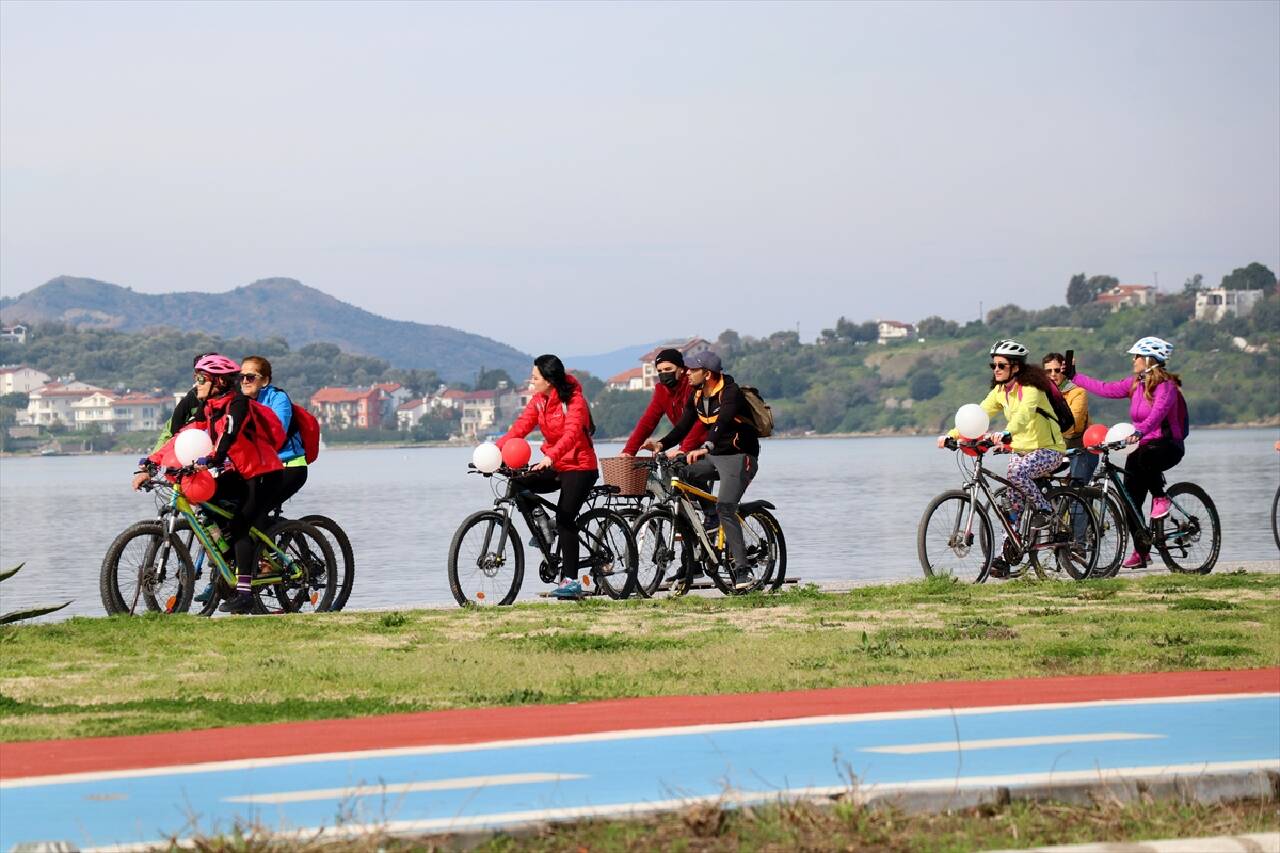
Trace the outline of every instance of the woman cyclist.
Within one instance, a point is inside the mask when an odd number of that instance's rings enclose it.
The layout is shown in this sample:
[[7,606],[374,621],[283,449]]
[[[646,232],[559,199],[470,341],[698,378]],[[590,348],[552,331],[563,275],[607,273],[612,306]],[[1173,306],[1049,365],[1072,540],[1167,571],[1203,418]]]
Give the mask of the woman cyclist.
[[534,394],[523,412],[497,444],[500,449],[509,439],[525,437],[537,428],[546,440],[540,447],[545,458],[532,467],[529,474],[516,480],[523,489],[516,494],[516,502],[525,512],[532,507],[532,500],[520,492],[548,493],[560,489],[556,517],[556,528],[559,544],[561,578],[553,594],[558,598],[580,598],[584,592],[578,577],[579,549],[577,518],[590,490],[598,478],[598,464],[591,436],[595,428],[579,380],[567,373],[560,358],[546,353],[534,360],[529,385]]
[[293,404],[288,394],[282,389],[272,384],[272,368],[270,362],[263,356],[249,356],[242,360],[240,378],[240,388],[244,395],[270,408],[277,416],[286,434],[286,440],[277,453],[284,467],[281,477],[279,500],[281,505],[300,490],[308,479],[308,467],[303,448],[302,437],[296,430],[290,436],[289,431],[293,416]]
[[[1038,511],[1032,515],[1032,528],[1048,527],[1051,508],[1033,481],[1050,474],[1060,465],[1064,457],[1065,445],[1061,430],[1054,416],[1050,396],[1053,382],[1041,368],[1027,363],[1028,349],[1017,340],[1005,339],[995,343],[990,350],[992,378],[990,392],[980,405],[991,416],[1003,413],[1007,424],[1005,433],[988,433],[984,438],[997,444],[1008,443],[1007,436],[1011,436],[1011,454],[1006,478],[1016,486],[1007,493],[1015,521],[1028,499]],[[1002,553],[992,559],[991,572],[992,577],[1007,577],[1009,566]],[[938,447],[944,446],[947,436],[939,436]],[[958,437],[958,431],[952,430],[949,436]]]
[[[1140,510],[1149,491],[1152,497],[1151,520],[1160,519],[1169,513],[1170,502],[1166,495],[1162,474],[1182,461],[1185,451],[1182,437],[1186,435],[1185,408],[1181,405],[1180,378],[1167,370],[1166,364],[1173,350],[1172,344],[1160,338],[1148,336],[1137,341],[1127,352],[1133,356],[1132,376],[1121,381],[1105,382],[1077,372],[1073,363],[1067,366],[1068,374],[1076,384],[1092,394],[1117,399],[1126,397],[1130,398],[1130,419],[1136,431],[1127,440],[1139,446],[1128,457],[1125,464],[1124,486]],[[1149,547],[1142,551],[1138,534],[1142,519],[1127,518],[1136,548],[1122,564],[1124,568],[1144,568],[1149,563]]]

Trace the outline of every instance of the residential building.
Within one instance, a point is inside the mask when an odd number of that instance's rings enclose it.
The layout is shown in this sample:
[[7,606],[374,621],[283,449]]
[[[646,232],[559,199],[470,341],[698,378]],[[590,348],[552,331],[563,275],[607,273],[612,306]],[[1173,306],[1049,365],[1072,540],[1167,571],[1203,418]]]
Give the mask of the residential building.
[[81,429],[96,426],[103,433],[118,433],[136,431],[159,431],[163,423],[167,401],[161,397],[153,397],[138,393],[128,393],[118,396],[99,390],[71,404],[76,428]]
[[466,392],[462,399],[461,433],[464,438],[477,439],[493,432],[504,432],[533,396],[526,386],[515,390],[504,382],[498,389]]
[[396,410],[397,428],[404,431],[411,430],[425,417],[433,411],[430,398],[415,398],[399,405]]
[[642,377],[640,386],[638,390],[651,390],[657,385],[656,371],[654,360],[661,349],[674,348],[681,352],[683,358],[687,360],[696,353],[711,349],[711,342],[699,337],[693,337],[688,339],[665,342],[640,357]]
[[75,411],[71,405],[97,393],[106,393],[101,389],[69,377],[67,379],[48,383],[30,392],[27,409],[17,413],[16,419],[18,423],[42,426],[60,425],[70,427],[75,426]]
[[1215,288],[1196,292],[1195,319],[1215,323],[1227,317],[1246,317],[1265,296],[1265,290],[1228,290],[1224,288]]
[[391,416],[399,407],[411,399],[412,393],[408,388],[398,383],[381,383],[373,385],[374,388],[382,390],[386,396],[383,415],[384,419]]
[[42,371],[23,365],[0,367],[0,395],[16,393],[29,393],[49,382],[52,377]]
[[9,343],[25,344],[28,336],[28,328],[24,325],[19,324],[11,326],[0,326],[0,342]]
[[910,324],[892,320],[877,320],[878,343],[886,344],[892,341],[909,340],[914,334],[914,327]]
[[644,367],[637,367],[625,371],[610,378],[606,384],[607,388],[614,390],[626,391],[631,390],[644,390]]
[[365,429],[379,427],[384,419],[384,403],[388,398],[386,392],[377,386],[365,389],[353,389],[341,387],[327,387],[319,389],[310,400],[310,410],[325,427],[339,430],[356,428]]
[[1157,292],[1154,286],[1134,285],[1118,285],[1099,295],[1094,301],[1100,304],[1109,305],[1112,313],[1126,307],[1145,306],[1155,304]]

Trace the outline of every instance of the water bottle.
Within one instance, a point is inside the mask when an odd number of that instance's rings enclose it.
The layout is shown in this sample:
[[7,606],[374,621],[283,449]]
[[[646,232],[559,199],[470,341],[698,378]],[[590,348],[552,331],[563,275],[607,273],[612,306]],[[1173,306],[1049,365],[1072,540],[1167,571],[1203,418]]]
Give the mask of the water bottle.
[[[540,505],[536,505],[533,509],[531,513],[535,527],[548,547],[553,543],[556,533],[554,525],[544,508]],[[535,541],[529,544],[533,545],[539,544]]]
[[211,520],[207,513],[202,511],[197,513],[210,539],[219,552],[226,553],[229,548],[229,544],[226,540],[219,526]]

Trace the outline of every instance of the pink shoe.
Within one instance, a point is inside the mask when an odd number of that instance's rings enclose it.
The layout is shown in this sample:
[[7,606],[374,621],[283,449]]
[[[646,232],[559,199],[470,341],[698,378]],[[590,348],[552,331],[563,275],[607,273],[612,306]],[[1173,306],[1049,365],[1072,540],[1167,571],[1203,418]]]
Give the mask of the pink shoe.
[[1122,568],[1128,569],[1145,568],[1148,564],[1148,555],[1135,550],[1131,554],[1121,565]]
[[1151,519],[1154,520],[1165,517],[1169,513],[1171,506],[1170,500],[1166,497],[1154,497],[1152,500]]

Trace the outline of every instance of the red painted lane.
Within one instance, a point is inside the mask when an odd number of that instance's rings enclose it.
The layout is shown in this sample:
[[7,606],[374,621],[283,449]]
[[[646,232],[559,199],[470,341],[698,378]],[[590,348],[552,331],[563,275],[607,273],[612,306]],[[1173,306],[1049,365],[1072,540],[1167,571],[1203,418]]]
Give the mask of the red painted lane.
[[646,697],[576,704],[466,709],[131,736],[7,743],[0,744],[0,779],[169,766],[206,762],[417,746],[470,743],[675,726],[759,721],[842,714],[1216,694],[1280,692],[1280,667],[1260,670],[1156,673],[966,682],[943,682],[748,694]]

